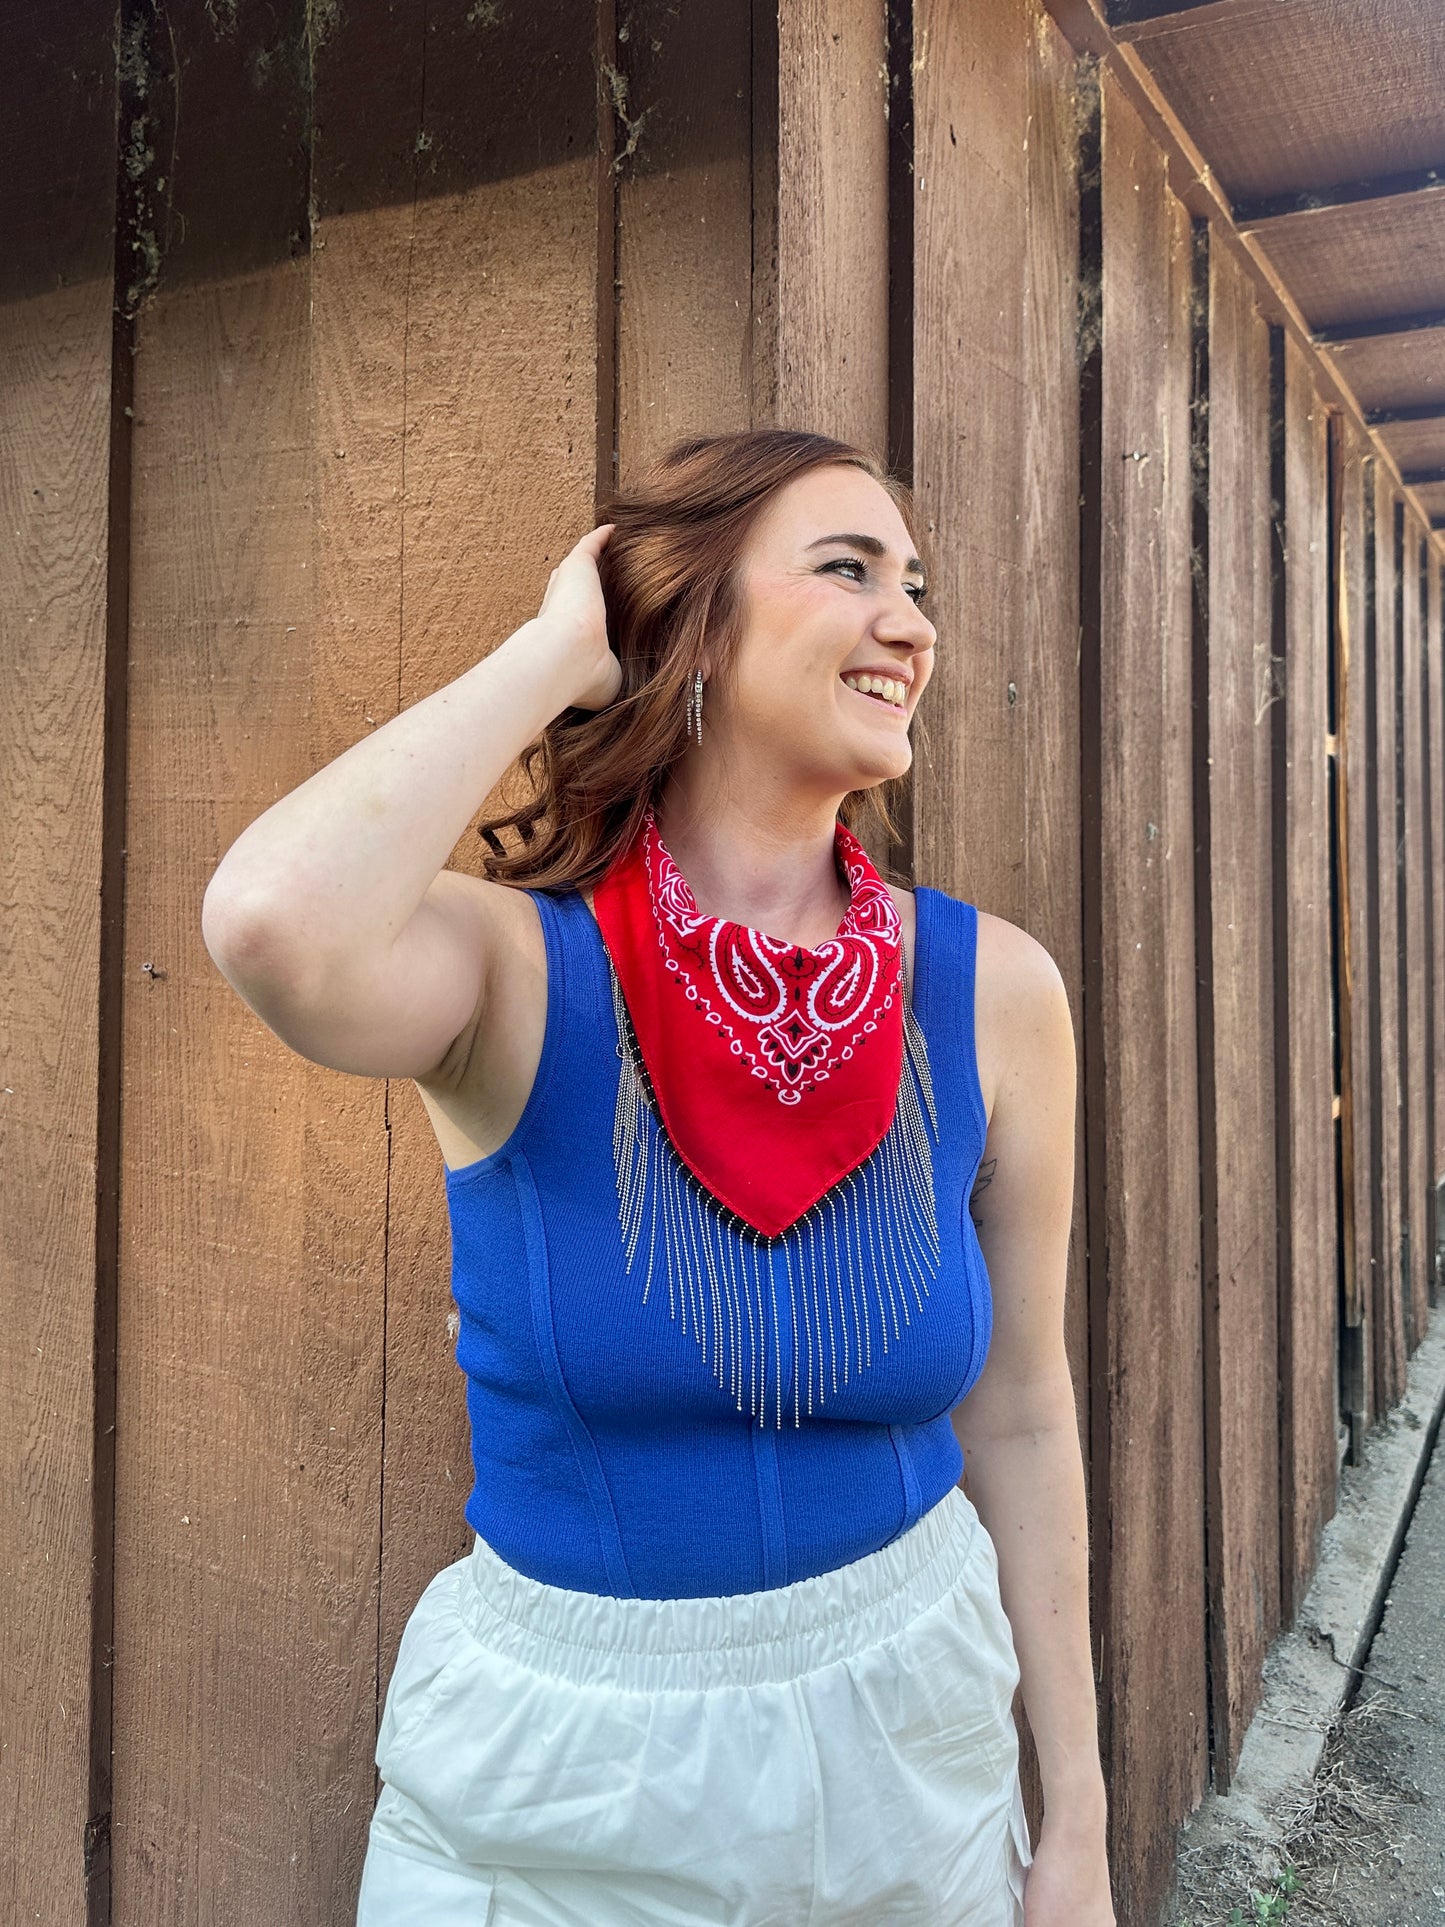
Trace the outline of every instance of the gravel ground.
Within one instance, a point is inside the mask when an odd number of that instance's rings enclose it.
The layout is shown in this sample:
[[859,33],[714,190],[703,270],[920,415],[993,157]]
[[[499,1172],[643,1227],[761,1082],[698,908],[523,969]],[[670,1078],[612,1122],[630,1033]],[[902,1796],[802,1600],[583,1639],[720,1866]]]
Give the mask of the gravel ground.
[[[1297,1884],[1284,1911],[1263,1916],[1296,1927],[1445,1927],[1445,1447],[1437,1440],[1354,1703],[1333,1723],[1309,1794],[1286,1825],[1280,1845],[1282,1863],[1292,1867]],[[1247,1924],[1261,1918],[1251,1894],[1261,1883],[1245,1852],[1235,1855],[1227,1844],[1213,1853],[1182,1860],[1176,1909],[1170,1927],[1226,1927],[1234,1907]]]
[[1314,1788],[1313,1812],[1302,1813],[1294,1860],[1303,1884],[1290,1903],[1288,1921],[1301,1927],[1441,1927],[1445,1920],[1445,1447],[1437,1440],[1355,1704],[1332,1731]]

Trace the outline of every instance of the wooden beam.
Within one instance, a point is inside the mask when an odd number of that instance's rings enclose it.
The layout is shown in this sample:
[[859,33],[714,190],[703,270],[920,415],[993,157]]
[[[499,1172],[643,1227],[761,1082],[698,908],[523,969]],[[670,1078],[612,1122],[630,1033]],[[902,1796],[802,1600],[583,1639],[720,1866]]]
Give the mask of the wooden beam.
[[[1257,238],[1240,234],[1228,200],[1213,171],[1138,51],[1129,42],[1133,35],[1129,24],[1105,19],[1106,0],[1042,0],[1076,51],[1094,55],[1114,78],[1166,156],[1170,186],[1193,215],[1215,223],[1214,245],[1230,249],[1245,264],[1256,286],[1262,316],[1281,325],[1311,352],[1318,396],[1327,407],[1336,407],[1364,432],[1369,432],[1363,406],[1334,362],[1317,351],[1333,338],[1327,330],[1313,330]],[[1211,5],[1188,9],[1198,17],[1221,22],[1258,0],[1213,0]],[[1371,450],[1386,474],[1399,478],[1399,464],[1383,441],[1370,436]]]
[[1373,427],[1420,421],[1445,421],[1445,405],[1434,402],[1391,408],[1370,409],[1365,411],[1366,426]]
[[1146,24],[1155,20],[1185,13],[1218,10],[1220,0],[1103,0],[1105,14],[1109,27],[1123,36],[1129,28]]
[[1316,346],[1325,346],[1445,327],[1445,308],[1436,308],[1410,313],[1382,316],[1354,322],[1323,325],[1311,329],[1311,343]]
[[1349,182],[1341,182],[1314,189],[1265,194],[1237,199],[1233,204],[1234,222],[1243,232],[1263,222],[1309,214],[1366,201],[1400,199],[1413,195],[1445,192],[1445,170],[1431,167]]

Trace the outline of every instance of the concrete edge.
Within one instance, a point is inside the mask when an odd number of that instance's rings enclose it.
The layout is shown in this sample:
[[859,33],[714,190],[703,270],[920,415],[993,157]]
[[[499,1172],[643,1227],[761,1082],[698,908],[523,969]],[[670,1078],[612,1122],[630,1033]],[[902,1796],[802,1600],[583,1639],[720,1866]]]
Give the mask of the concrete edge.
[[[1367,1433],[1362,1463],[1341,1468],[1337,1511],[1323,1529],[1319,1562],[1294,1626],[1278,1636],[1265,1657],[1262,1698],[1246,1734],[1228,1794],[1211,1789],[1180,1828],[1178,1854],[1228,1855],[1264,1885],[1281,1870],[1280,1840],[1289,1817],[1308,1793],[1328,1733],[1364,1663],[1379,1624],[1400,1552],[1445,1408],[1445,1317],[1436,1317],[1408,1364],[1404,1397]],[[1172,1921],[1178,1910],[1177,1894],[1161,1918]]]

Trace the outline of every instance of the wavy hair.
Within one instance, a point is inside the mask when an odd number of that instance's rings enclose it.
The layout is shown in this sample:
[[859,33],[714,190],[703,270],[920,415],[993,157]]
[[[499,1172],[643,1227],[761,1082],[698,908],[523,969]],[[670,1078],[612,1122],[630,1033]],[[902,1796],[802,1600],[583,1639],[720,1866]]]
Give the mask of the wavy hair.
[[[880,484],[894,501],[917,547],[912,491],[866,451],[821,435],[775,427],[681,440],[601,506],[596,520],[616,524],[598,562],[610,642],[623,670],[618,696],[600,711],[571,706],[561,711],[516,761],[532,792],[524,802],[480,821],[478,831],[491,853],[483,858],[484,875],[497,882],[552,891],[588,887],[599,882],[640,831],[646,809],[660,800],[670,772],[687,750],[686,698],[706,653],[726,688],[742,632],[742,561],[753,525],[774,492],[809,470],[830,464],[854,465]],[[892,813],[904,791],[906,775],[846,795],[838,816],[855,833],[870,826],[894,841],[899,833]],[[521,846],[509,851],[501,838],[513,831]]]

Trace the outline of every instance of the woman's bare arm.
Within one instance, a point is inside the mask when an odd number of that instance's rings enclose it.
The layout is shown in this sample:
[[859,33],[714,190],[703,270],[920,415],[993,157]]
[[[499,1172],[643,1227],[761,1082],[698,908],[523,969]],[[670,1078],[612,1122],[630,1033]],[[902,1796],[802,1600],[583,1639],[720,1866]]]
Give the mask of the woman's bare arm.
[[608,524],[584,537],[553,573],[541,612],[466,673],[376,729],[267,810],[231,846],[209,881],[202,908],[202,935],[213,958],[240,995],[294,1048],[321,1061],[378,1075],[421,1075],[437,1064],[474,1013],[484,989],[490,900],[502,888],[445,871],[450,854],[484,800],[519,754],[565,706],[603,707],[620,685],[620,667],[608,648],[596,557],[605,543]]
[[1067,991],[1052,957],[1028,933],[995,920],[990,934],[999,951],[996,979],[1003,987],[992,1018],[999,1079],[981,1169],[989,1174],[970,1202],[990,1278],[995,1319],[985,1368],[952,1419],[965,1456],[968,1489],[998,1551],[1001,1598],[1015,1637],[1023,1696],[1039,1759],[1045,1804],[1044,1828],[1029,1878],[1030,1921],[1041,1927],[1102,1927],[1113,1921],[1105,1853],[1105,1793],[1098,1748],[1095,1691],[1089,1629],[1088,1519],[1076,1409],[1064,1335],[1064,1299],[1074,1186],[1076,1055]]

